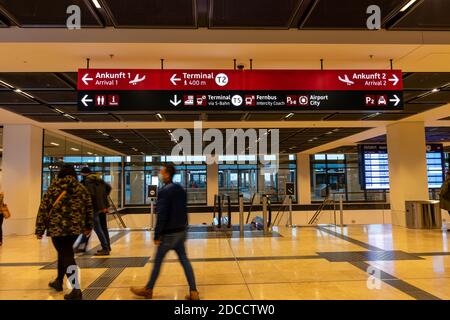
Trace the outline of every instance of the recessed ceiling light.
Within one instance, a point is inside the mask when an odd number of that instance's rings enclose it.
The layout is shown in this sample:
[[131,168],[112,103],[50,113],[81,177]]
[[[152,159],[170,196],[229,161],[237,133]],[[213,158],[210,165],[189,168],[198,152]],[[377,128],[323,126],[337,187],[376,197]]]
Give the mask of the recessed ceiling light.
[[400,9],[400,12],[404,12],[405,11],[413,5],[417,0],[412,0],[408,2],[405,6]]
[[294,116],[294,113],[290,113],[286,115],[285,118],[285,119],[289,119]]
[[162,115],[159,113],[157,113],[156,115],[161,121],[163,119]]
[[54,146],[58,146],[61,145],[55,142],[51,142],[50,144]]
[[68,114],[63,114],[65,115],[63,116],[71,119],[76,120],[76,118]]
[[81,151],[79,149],[75,148],[69,148],[73,151]]
[[0,83],[10,88],[11,89],[15,88],[10,84],[4,81],[0,80]]
[[93,155],[93,153],[91,152],[87,152],[88,155]]
[[98,0],[92,0],[93,3],[97,9],[101,9],[102,8]]
[[33,99],[35,98],[31,95],[25,92],[20,89],[15,89],[14,92],[24,95],[32,99]]
[[104,136],[109,136],[109,134],[105,133],[101,134]]
[[432,93],[436,93],[440,91],[440,89],[438,88],[436,88],[431,91]]

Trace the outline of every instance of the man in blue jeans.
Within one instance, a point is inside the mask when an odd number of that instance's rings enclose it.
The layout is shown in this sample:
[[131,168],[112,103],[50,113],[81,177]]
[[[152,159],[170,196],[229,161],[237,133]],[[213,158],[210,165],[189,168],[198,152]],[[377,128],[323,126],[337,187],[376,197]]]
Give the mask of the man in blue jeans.
[[183,268],[190,287],[190,292],[186,297],[187,300],[199,300],[199,294],[197,290],[194,273],[190,262],[186,254],[185,244],[187,233],[188,220],[187,213],[187,196],[185,190],[178,184],[173,183],[173,177],[176,171],[173,165],[169,164],[165,164],[160,172],[160,178],[165,185],[159,190],[156,204],[157,222],[154,235],[154,242],[157,247],[156,256],[154,260],[154,264],[150,279],[145,287],[132,287],[131,290],[135,295],[150,299],[153,297],[153,289],[161,268],[162,263],[165,256],[170,250],[175,250],[178,256]]

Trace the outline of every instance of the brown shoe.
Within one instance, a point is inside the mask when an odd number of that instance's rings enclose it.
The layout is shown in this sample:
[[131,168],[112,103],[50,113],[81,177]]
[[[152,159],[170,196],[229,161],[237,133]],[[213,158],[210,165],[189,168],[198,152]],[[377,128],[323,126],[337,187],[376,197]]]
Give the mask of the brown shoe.
[[197,291],[190,291],[190,294],[185,297],[187,301],[188,300],[200,300],[199,296],[199,292]]
[[152,299],[153,291],[153,289],[149,289],[145,287],[132,287],[131,286],[130,291],[137,296],[143,297],[146,299]]

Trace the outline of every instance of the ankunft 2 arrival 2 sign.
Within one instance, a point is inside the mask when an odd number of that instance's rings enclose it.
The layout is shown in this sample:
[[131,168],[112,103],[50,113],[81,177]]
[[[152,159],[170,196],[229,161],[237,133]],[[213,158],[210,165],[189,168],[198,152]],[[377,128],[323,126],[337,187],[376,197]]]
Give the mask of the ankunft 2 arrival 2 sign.
[[401,70],[222,70],[149,70],[127,69],[80,69],[78,73],[78,107],[80,111],[238,111],[274,111],[291,112],[322,110],[383,111],[403,109],[403,89],[402,74]]

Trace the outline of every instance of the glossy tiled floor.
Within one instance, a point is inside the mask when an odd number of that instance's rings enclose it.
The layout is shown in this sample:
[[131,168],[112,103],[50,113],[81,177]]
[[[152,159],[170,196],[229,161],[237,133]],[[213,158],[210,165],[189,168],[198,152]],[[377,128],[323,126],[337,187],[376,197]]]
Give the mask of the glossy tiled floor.
[[[203,299],[359,299],[450,299],[450,233],[438,230],[412,230],[386,225],[370,225],[339,228],[325,226],[293,229],[282,228],[276,229],[283,237],[229,238],[214,238],[192,239],[187,242],[189,255],[192,259],[200,293]],[[89,260],[86,268],[81,268],[81,279],[86,299],[136,299],[129,291],[130,286],[144,285],[151,269],[154,248],[149,231],[111,231],[115,238],[112,255],[107,258],[99,258],[86,255],[78,259],[103,259],[101,264],[94,264]],[[61,299],[63,295],[47,289],[47,282],[55,276],[55,270],[43,267],[55,261],[55,252],[47,238],[38,242],[33,236],[15,237],[5,237],[4,244],[0,249],[0,299]],[[182,269],[177,261],[174,253],[170,253],[163,268],[155,290],[155,299],[182,299],[188,290]],[[91,246],[98,245],[95,239]]]

